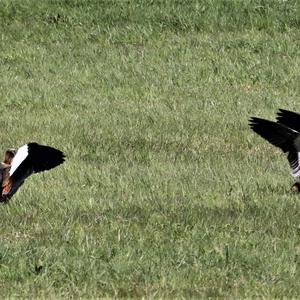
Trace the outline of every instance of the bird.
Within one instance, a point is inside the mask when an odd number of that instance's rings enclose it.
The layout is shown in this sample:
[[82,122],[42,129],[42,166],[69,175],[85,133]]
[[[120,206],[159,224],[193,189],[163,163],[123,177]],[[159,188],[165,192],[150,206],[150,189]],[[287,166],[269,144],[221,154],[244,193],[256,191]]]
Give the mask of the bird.
[[[251,117],[249,121],[249,125],[252,130],[273,145],[281,149],[287,156],[288,161],[291,168],[291,174],[294,178],[300,176],[300,114],[287,110],[283,109],[279,109],[276,118],[276,122],[268,120],[255,117]],[[298,181],[292,186],[291,190],[294,192],[300,192],[300,182]]]
[[8,202],[24,182],[26,178],[33,174],[49,170],[61,164],[65,161],[65,154],[61,151],[52,147],[44,145],[41,145],[35,142],[31,142],[24,145],[17,149],[10,149],[6,150],[4,160],[0,165],[0,202],[4,203]]

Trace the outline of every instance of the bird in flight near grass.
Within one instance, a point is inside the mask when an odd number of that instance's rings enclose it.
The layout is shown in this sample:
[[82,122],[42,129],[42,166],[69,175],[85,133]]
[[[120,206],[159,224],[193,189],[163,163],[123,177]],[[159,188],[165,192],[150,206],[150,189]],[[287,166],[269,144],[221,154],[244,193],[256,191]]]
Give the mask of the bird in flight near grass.
[[[279,109],[278,114],[277,112],[276,122],[254,117],[250,118],[249,125],[252,130],[265,139],[273,145],[281,149],[285,153],[287,153],[287,158],[289,162],[291,169],[291,175],[294,177],[298,177],[300,174],[300,114],[283,109]],[[300,192],[300,182],[296,182],[291,189],[296,192]]]
[[5,154],[4,162],[1,163],[0,168],[0,181],[1,185],[0,190],[0,202],[7,202],[16,192],[24,182],[26,178],[35,173],[49,170],[63,163],[65,159],[65,156],[63,152],[57,149],[47,146],[34,143],[29,143],[24,145],[17,150],[13,149],[8,149]]

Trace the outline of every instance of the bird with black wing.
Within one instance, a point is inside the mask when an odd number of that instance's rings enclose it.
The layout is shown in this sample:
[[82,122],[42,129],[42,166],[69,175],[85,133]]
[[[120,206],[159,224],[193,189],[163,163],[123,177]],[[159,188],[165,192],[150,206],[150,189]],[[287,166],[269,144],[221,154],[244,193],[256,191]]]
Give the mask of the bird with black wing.
[[4,162],[1,163],[0,168],[0,202],[7,202],[16,192],[24,182],[26,178],[33,174],[49,170],[63,163],[65,159],[65,156],[63,152],[50,146],[41,145],[36,143],[29,143],[24,145],[17,150],[13,149],[8,149],[5,154]]
[[[287,158],[289,162],[291,169],[291,175],[294,177],[298,177],[300,174],[300,114],[286,110],[280,109],[278,113],[277,112],[276,122],[254,117],[250,118],[249,125],[252,130],[265,139],[273,145],[281,149],[285,153],[287,153]],[[296,182],[292,187],[292,191],[296,192],[300,192],[300,182]]]

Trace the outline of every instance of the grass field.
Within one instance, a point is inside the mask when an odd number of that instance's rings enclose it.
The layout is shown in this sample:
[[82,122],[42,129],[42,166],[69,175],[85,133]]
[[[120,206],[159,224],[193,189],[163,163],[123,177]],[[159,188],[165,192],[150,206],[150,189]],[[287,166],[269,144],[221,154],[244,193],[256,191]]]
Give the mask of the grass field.
[[250,115],[273,119],[278,108],[300,111],[300,5],[299,1],[227,0],[127,0],[70,0],[16,1],[2,0],[0,4],[0,101],[1,151],[33,141],[50,145],[63,150],[67,156],[66,163],[53,171],[30,177],[9,204],[0,206],[0,298],[47,298],[144,297],[149,298],[210,297],[233,298],[258,297],[300,297],[300,197],[288,191],[293,183],[287,161],[282,154],[249,130],[248,121]]

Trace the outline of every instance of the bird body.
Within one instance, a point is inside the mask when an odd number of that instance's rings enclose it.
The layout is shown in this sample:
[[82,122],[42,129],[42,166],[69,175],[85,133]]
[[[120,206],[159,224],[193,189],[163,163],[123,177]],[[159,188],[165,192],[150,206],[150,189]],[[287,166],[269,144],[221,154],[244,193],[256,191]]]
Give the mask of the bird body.
[[6,151],[4,162],[0,166],[0,179],[1,185],[0,189],[1,193],[0,198],[0,202],[7,202],[16,192],[24,182],[26,178],[33,174],[51,169],[63,163],[65,158],[64,153],[57,149],[48,146],[40,145],[36,143],[28,143],[19,148],[17,151],[10,149]]

